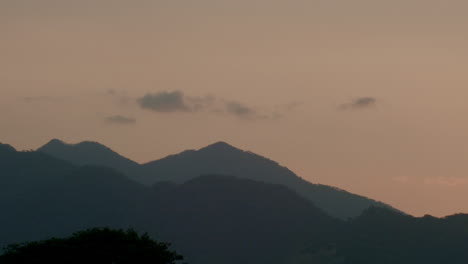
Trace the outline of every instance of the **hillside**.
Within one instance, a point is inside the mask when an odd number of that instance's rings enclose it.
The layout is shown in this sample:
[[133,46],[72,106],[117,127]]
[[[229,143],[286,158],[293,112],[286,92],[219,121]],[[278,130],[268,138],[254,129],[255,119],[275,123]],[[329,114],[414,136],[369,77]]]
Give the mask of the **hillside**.
[[149,186],[135,182],[112,169],[88,165],[80,167],[40,152],[19,152],[4,143],[0,148],[0,206],[4,217],[0,218],[0,247],[8,243],[43,239],[55,236],[66,236],[76,231],[94,227],[133,228],[141,232],[147,232],[154,238],[171,242],[176,250],[185,256],[188,263],[201,264],[269,263],[274,264],[384,264],[388,263],[417,264],[466,263],[468,259],[468,216],[459,214],[442,218],[428,216],[417,218],[383,207],[370,207],[357,217],[345,221],[330,217],[308,200],[281,184],[273,184],[233,176],[203,175],[188,180],[183,183],[162,182]]
[[37,151],[45,153],[60,159],[68,161],[78,166],[89,165],[94,165],[103,166],[115,169],[125,174],[130,175],[137,174],[140,166],[139,164],[129,159],[124,157],[107,147],[96,142],[86,141],[75,144],[69,144],[57,139],[53,139],[43,146],[37,149]]
[[324,256],[323,249],[312,240],[309,249],[302,250],[300,255],[293,258],[303,260],[298,263],[313,263],[319,256],[326,260],[318,263],[363,264],[384,264],[388,263],[411,264],[440,264],[444,263],[457,264],[468,263],[468,215],[461,214],[440,218],[430,216],[414,217],[383,208],[371,207],[363,212],[360,216],[347,222],[333,240]]
[[226,176],[211,175],[198,177],[183,184],[162,184],[152,187],[133,182],[123,175],[111,169],[87,165],[80,167],[40,152],[18,152],[9,148],[0,148],[0,207],[5,217],[0,218],[0,246],[14,242],[42,239],[53,236],[64,236],[76,231],[92,227],[133,228],[142,232],[147,232],[155,238],[172,242],[175,248],[186,256],[187,261],[194,264],[219,263],[254,263],[276,263],[280,264],[311,238],[318,241],[336,225],[340,222],[328,216],[309,202],[283,186]]
[[390,207],[383,203],[330,186],[311,183],[301,178],[288,169],[269,159],[248,151],[243,151],[224,142],[218,142],[198,150],[188,150],[178,154],[169,156],[165,158],[140,165],[121,156],[110,149],[97,143],[86,142],[77,144],[66,144],[58,140],[54,140],[37,150],[50,154],[55,157],[61,158],[78,165],[91,164],[106,166],[122,171],[130,178],[147,185],[151,185],[158,182],[167,181],[178,183],[183,183],[200,175],[211,174],[216,174],[236,176],[242,178],[283,185],[288,187],[296,192],[333,216],[345,219],[349,217],[354,217],[370,206]]

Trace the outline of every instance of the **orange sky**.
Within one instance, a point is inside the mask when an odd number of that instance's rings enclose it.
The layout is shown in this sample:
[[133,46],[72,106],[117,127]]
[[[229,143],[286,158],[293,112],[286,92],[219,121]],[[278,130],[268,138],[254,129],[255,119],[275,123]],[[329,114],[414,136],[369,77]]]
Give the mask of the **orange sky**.
[[[468,55],[467,2],[452,0],[337,1],[297,0],[201,1],[99,0],[6,0],[0,2],[0,140],[21,149],[37,148],[52,138],[59,138],[72,143],[87,140],[98,141],[139,162],[152,160],[190,148],[197,148],[221,140],[276,160],[310,181],[332,185],[386,202],[413,215],[431,214],[440,216],[458,212],[468,212],[467,139]],[[138,100],[149,94],[162,101],[161,92],[169,93],[179,91],[185,107],[163,112],[158,107],[144,108]]]

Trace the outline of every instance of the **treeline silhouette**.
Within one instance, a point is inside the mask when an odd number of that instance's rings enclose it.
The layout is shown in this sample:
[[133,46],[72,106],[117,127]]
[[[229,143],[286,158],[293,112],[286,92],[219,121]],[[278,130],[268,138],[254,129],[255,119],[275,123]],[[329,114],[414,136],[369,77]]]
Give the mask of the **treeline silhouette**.
[[62,264],[103,263],[126,264],[144,263],[167,264],[174,264],[184,259],[181,255],[169,249],[170,244],[156,241],[152,239],[146,234],[140,235],[135,230],[115,230],[107,228],[94,228],[74,233],[72,236],[65,238],[53,238],[45,240],[10,245],[5,248],[5,252],[0,257],[0,263],[5,264],[32,264],[37,263]]

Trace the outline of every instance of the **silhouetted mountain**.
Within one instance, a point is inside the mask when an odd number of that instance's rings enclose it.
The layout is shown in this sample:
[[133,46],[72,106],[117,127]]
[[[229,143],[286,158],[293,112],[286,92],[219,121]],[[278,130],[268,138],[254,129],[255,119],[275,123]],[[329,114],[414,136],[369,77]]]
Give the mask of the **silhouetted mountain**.
[[13,152],[17,150],[13,147],[7,144],[4,144],[0,143],[0,152]]
[[159,181],[164,181],[183,182],[200,175],[213,173],[216,174],[231,175],[249,179],[272,183],[285,185],[311,201],[331,215],[342,218],[353,217],[359,215],[362,211],[370,206],[379,206],[388,207],[387,205],[358,195],[353,194],[337,188],[318,184],[313,184],[299,177],[287,168],[282,166],[275,162],[266,158],[251,152],[238,149],[223,142],[219,142],[196,151],[190,150],[155,161],[143,165],[144,177],[139,181],[149,184]]
[[2,214],[0,218],[0,249],[2,243],[44,238],[49,236],[62,235],[88,227],[101,226],[127,227],[128,224],[136,221],[134,217],[140,206],[152,192],[145,187],[110,169],[90,166],[78,167],[67,162],[40,152],[19,152],[7,150],[0,148],[0,206]]
[[43,152],[55,157],[68,161],[76,165],[82,166],[85,165],[95,165],[113,168],[127,175],[137,174],[140,166],[139,164],[129,159],[122,156],[105,146],[96,142],[85,141],[77,144],[68,144],[57,139],[53,139],[45,145],[39,148],[37,151]]
[[66,144],[58,140],[53,140],[38,150],[66,160],[78,165],[91,164],[106,166],[122,171],[131,178],[150,186],[156,182],[167,181],[182,183],[203,174],[213,174],[230,175],[253,180],[285,185],[311,201],[331,215],[342,218],[354,217],[370,206],[377,206],[388,207],[388,205],[334,187],[311,183],[297,176],[293,172],[273,161],[249,151],[243,151],[224,142],[218,142],[198,150],[188,150],[184,152],[138,166],[138,164],[123,157],[109,149],[97,143],[85,142],[74,145]]
[[359,217],[349,222],[345,234],[345,239],[338,244],[338,252],[346,257],[348,263],[370,264],[381,263],[391,263],[412,264],[416,263],[433,264],[449,263],[454,264],[468,263],[468,215],[457,215],[444,218],[437,218],[428,216],[417,218],[386,209],[373,207],[368,209]]
[[52,236],[63,236],[75,231],[97,226],[107,226],[115,228],[126,228],[131,227],[141,231],[147,231],[156,238],[160,238],[172,242],[177,249],[187,257],[187,261],[194,264],[237,263],[281,263],[303,243],[315,236],[317,240],[339,223],[309,202],[283,186],[224,176],[204,176],[193,179],[183,184],[161,183],[154,187],[145,186],[132,181],[111,169],[92,166],[79,167],[41,152],[19,152],[7,150],[0,152],[0,207],[4,217],[0,218],[0,246],[13,242],[42,239]]
[[163,238],[172,241],[178,245],[177,249],[190,259],[192,263],[222,263],[226,264],[249,263],[283,263],[291,255],[295,254],[298,248],[312,238],[319,240],[326,236],[338,225],[339,221],[331,218],[312,204],[292,191],[281,185],[275,185],[227,176],[205,175],[191,180],[181,185],[175,185],[165,184],[157,189],[156,193],[157,197],[155,207],[159,208],[155,214],[159,215],[158,224],[162,229]]
[[[151,187],[134,182],[112,169],[93,166],[80,167],[40,152],[18,152],[7,145],[0,145],[0,208],[2,213],[0,219],[0,247],[7,243],[43,239],[53,236],[66,236],[75,231],[93,227],[134,228],[140,232],[147,231],[154,238],[172,242],[175,248],[192,264],[246,263],[297,264],[307,263],[328,264],[384,264],[388,263],[417,264],[463,264],[468,262],[468,215],[455,215],[444,218],[427,217],[416,218],[386,208],[371,207],[356,218],[344,221],[329,217],[312,203],[281,184],[273,184],[230,176],[208,175],[193,178],[181,184],[170,182],[160,182]],[[218,144],[214,149],[227,147]]]
[[299,264],[305,263],[338,264],[391,264],[395,263],[404,264],[441,264],[446,263],[457,264],[468,263],[468,215],[461,214],[440,218],[428,216],[417,218],[384,208],[372,207],[363,212],[358,218],[348,220],[343,226],[338,228],[338,232],[331,234],[328,244],[311,240],[309,246],[300,251],[296,256],[292,257],[292,263]]

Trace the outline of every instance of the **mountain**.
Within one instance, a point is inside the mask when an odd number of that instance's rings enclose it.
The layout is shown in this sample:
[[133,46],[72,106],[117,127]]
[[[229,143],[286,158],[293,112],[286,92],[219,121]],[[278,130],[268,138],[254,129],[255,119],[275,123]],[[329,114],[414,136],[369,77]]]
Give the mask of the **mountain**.
[[15,148],[10,145],[6,144],[0,143],[0,152],[15,152],[16,150]]
[[57,139],[53,139],[46,144],[38,149],[36,150],[70,162],[76,165],[82,166],[83,165],[95,165],[109,167],[117,170],[125,174],[130,175],[138,174],[140,166],[139,164],[129,159],[124,157],[107,147],[96,142],[86,141],[76,144],[69,144]]
[[40,152],[21,152],[13,151],[9,148],[0,147],[0,209],[2,213],[0,219],[0,248],[6,243],[23,241],[67,234],[85,227],[104,226],[127,227],[129,223],[136,222],[135,214],[139,207],[152,193],[148,188],[130,180],[126,177],[112,169],[90,166],[78,167],[67,162]]
[[356,195],[334,187],[317,184],[313,184],[299,177],[287,168],[280,165],[278,163],[249,151],[244,151],[234,147],[224,142],[219,142],[196,151],[190,150],[142,165],[145,176],[139,181],[149,184],[159,181],[164,181],[183,182],[199,175],[212,173],[216,174],[231,175],[254,180],[277,184],[281,184],[288,187],[309,200],[324,210],[331,215],[342,218],[354,217],[370,206],[378,206],[389,207],[381,202],[375,201],[362,196]]
[[291,258],[291,264],[319,263],[324,264],[385,264],[389,263],[410,264],[440,264],[444,263],[459,264],[468,263],[468,215],[461,214],[440,218],[430,216],[414,217],[385,208],[377,207],[369,207],[358,217],[346,221],[343,225],[338,227],[338,232],[330,234],[328,243],[312,240],[296,255]]
[[[159,216],[158,225],[163,231],[159,234],[178,245],[177,249],[190,259],[190,263],[222,263],[226,264],[249,263],[283,263],[300,248],[307,240],[321,241],[341,223],[337,220],[330,217],[311,203],[282,185],[276,185],[228,176],[210,175],[203,175],[182,184],[165,185],[156,189],[155,207],[159,209],[154,213]],[[147,230],[152,230],[150,225]]]
[[280,264],[312,237],[318,241],[340,223],[286,187],[233,177],[216,175],[200,176],[182,184],[167,184],[161,183],[155,186],[146,186],[130,180],[125,176],[112,169],[87,165],[77,166],[41,152],[18,152],[8,148],[0,147],[0,206],[2,213],[0,220],[0,247],[8,243],[42,239],[54,236],[65,236],[79,230],[93,227],[134,228],[141,232],[147,232],[157,239],[172,242],[175,248],[185,256],[187,261],[194,264],[237,263],[267,263]]
[[281,184],[274,184],[231,176],[213,175],[204,175],[192,178],[182,183],[160,182],[150,186],[135,182],[113,169],[88,165],[78,166],[41,152],[19,152],[10,146],[1,144],[0,152],[0,248],[8,243],[49,238],[53,236],[67,236],[76,231],[94,227],[133,228],[140,232],[148,232],[150,236],[158,240],[171,242],[176,250],[185,256],[186,262],[194,264],[232,264],[239,263],[304,264],[308,263],[327,264],[383,264],[390,263],[415,264],[468,263],[468,215],[456,215],[440,218],[428,216],[417,218],[384,207],[370,207],[357,217],[345,221],[330,217],[308,200]]
[[79,165],[92,164],[107,166],[123,172],[132,179],[147,185],[151,185],[158,182],[167,181],[178,183],[182,183],[200,175],[211,174],[231,175],[242,178],[284,185],[295,191],[324,210],[330,215],[344,219],[357,216],[364,210],[370,206],[390,207],[386,204],[333,187],[319,184],[313,184],[299,177],[288,169],[273,161],[249,151],[243,151],[224,142],[218,142],[198,150],[190,150],[155,161],[140,165],[119,155],[110,149],[97,143],[89,142],[84,142],[77,144],[66,144],[58,140],[53,140],[37,150]]
[[347,263],[372,264],[379,263],[391,263],[412,264],[416,263],[433,264],[443,263],[460,264],[467,263],[468,259],[468,215],[459,214],[442,218],[436,218],[431,216],[413,217],[383,208],[371,207],[363,212],[360,216],[348,222],[345,229],[337,243],[337,254],[346,256]]

